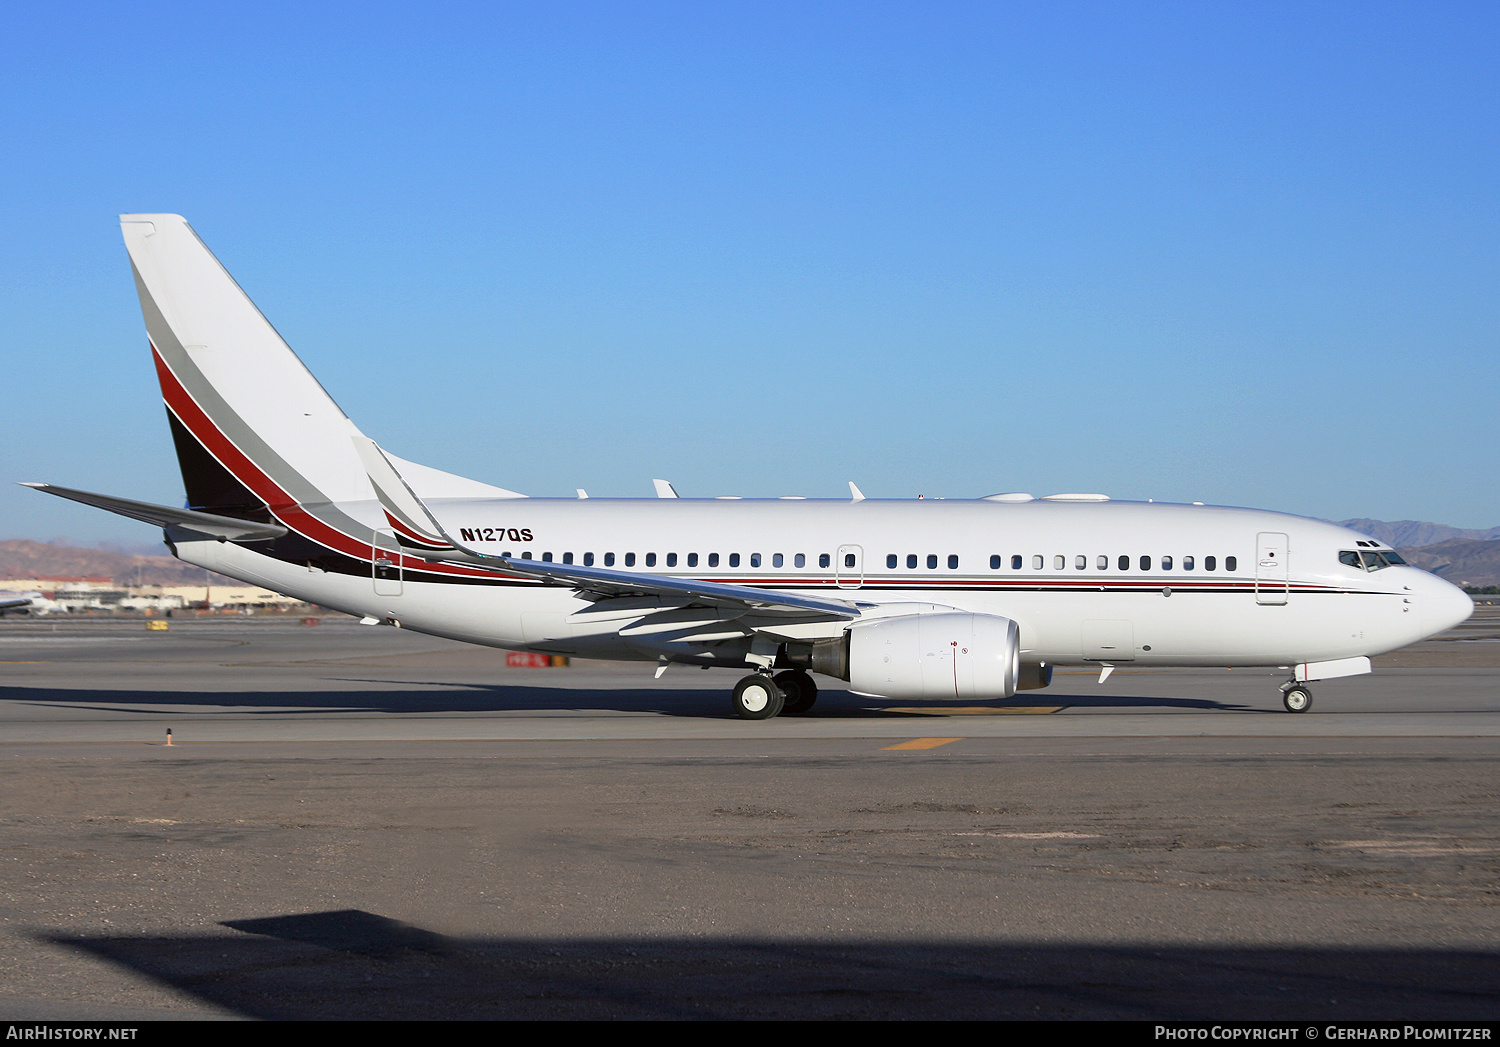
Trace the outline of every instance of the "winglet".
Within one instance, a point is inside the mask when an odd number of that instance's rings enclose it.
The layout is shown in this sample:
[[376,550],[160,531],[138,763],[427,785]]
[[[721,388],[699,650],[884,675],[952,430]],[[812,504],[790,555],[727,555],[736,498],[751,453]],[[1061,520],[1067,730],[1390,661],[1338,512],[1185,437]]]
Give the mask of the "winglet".
[[388,520],[403,542],[430,550],[447,550],[455,548],[441,527],[378,446],[367,437],[359,434],[352,437],[353,443]]

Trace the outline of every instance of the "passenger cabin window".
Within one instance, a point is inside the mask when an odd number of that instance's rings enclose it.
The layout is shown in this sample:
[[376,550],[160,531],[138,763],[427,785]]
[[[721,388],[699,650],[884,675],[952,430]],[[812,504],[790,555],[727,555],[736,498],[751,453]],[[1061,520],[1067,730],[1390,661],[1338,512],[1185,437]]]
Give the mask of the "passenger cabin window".
[[936,554],[928,554],[926,558],[926,567],[929,569],[936,569],[938,565],[938,558]]
[[653,552],[645,554],[645,566],[650,567],[656,566],[657,560],[657,554]]
[[850,553],[845,555],[844,560],[844,566],[847,568],[855,568],[857,561],[856,554]]
[[1130,559],[1128,555],[1121,555],[1118,559],[1118,569],[1121,571],[1128,571],[1130,568]]
[[1044,564],[1044,560],[1043,556],[1039,554],[1035,554],[1032,558],[1032,569],[1039,571],[1043,569]]
[[797,568],[804,568],[806,564],[806,558],[805,554],[799,553],[795,555],[794,562],[794,566]]
[[784,567],[784,557],[782,553],[777,553],[773,555],[773,561],[772,566],[778,568]]
[[752,553],[750,557],[750,566],[753,568],[759,568],[762,563],[762,558],[760,553]]
[[698,566],[699,558],[699,554],[695,553],[690,553],[687,557],[687,566],[691,568],[695,568]]
[[1214,556],[1206,556],[1204,559],[1204,571],[1213,572],[1217,570],[1217,558]]
[[636,554],[633,552],[625,553],[624,562],[625,567],[631,567],[635,566],[636,560]]
[[824,568],[828,568],[831,564],[831,558],[830,554],[825,553],[819,555],[819,567]]
[[1182,559],[1182,569],[1185,571],[1190,571],[1194,570],[1195,564],[1195,558],[1192,556],[1184,556]]
[[889,554],[886,561],[888,569],[895,569],[898,565],[898,558],[897,554]]
[[543,552],[542,557],[542,561],[547,562],[553,562],[553,556],[552,552]]
[[718,567],[720,564],[720,554],[716,553],[710,553],[708,556],[708,567]]
[[1075,570],[1085,570],[1087,566],[1087,556],[1079,554],[1075,558]]
[[571,552],[564,552],[562,563],[570,565],[574,563],[574,554]]
[[525,560],[533,560],[533,555],[530,551],[526,551],[521,554],[521,558]]
[[990,555],[989,562],[990,569],[995,570],[999,569],[1001,567],[1002,559],[999,554]]
[[1161,570],[1166,571],[1172,570],[1173,566],[1173,558],[1170,556],[1163,556],[1161,559]]
[[959,557],[955,554],[950,554],[947,559],[947,567],[951,570],[956,570],[959,565]]
[[1139,569],[1143,572],[1149,572],[1151,569],[1151,556],[1141,556],[1139,560]]
[[740,553],[734,553],[729,555],[729,567],[736,568],[740,566],[741,558]]
[[1233,572],[1237,571],[1237,558],[1233,556],[1226,556],[1224,562],[1225,570],[1229,572]]
[[1011,557],[1011,570],[1020,570],[1023,565],[1023,556],[1016,554]]
[[586,566],[593,566],[595,561],[594,553],[590,552],[585,552],[583,559],[583,564]]
[[906,558],[906,567],[909,569],[916,569],[918,565],[918,558],[916,554],[908,554]]
[[1064,555],[1054,555],[1053,569],[1059,571],[1064,570],[1066,561]]
[[1096,562],[1096,569],[1099,571],[1104,571],[1108,569],[1109,560],[1107,556],[1103,555],[1098,555]]
[[678,555],[676,552],[667,554],[666,559],[666,566],[670,568],[672,567],[676,567],[678,563]]

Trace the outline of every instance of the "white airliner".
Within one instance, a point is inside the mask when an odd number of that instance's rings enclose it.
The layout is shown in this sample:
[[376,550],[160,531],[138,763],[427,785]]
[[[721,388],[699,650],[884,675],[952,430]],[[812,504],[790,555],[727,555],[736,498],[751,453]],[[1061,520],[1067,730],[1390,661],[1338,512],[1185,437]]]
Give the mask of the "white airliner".
[[41,607],[46,601],[40,592],[34,591],[30,592],[0,591],[0,614],[10,611],[17,611],[28,610]]
[[161,526],[173,554],[187,562],[369,620],[498,648],[639,661],[748,670],[734,689],[734,710],[747,720],[808,711],[817,694],[810,671],[845,680],[856,693],[895,699],[1001,699],[1048,684],[1055,665],[1124,666],[1276,666],[1290,670],[1282,689],[1286,710],[1302,712],[1312,703],[1306,681],[1370,672],[1369,656],[1404,646],[1464,621],[1474,604],[1460,589],[1406,563],[1383,543],[1342,527],[1285,514],[1214,506],[1117,502],[1095,494],[1002,494],[976,500],[866,500],[851,483],[851,499],[683,499],[663,480],[654,499],[536,499],[403,460],[377,447],[347,418],[181,216],[122,215],[122,224],[186,490],[188,509],[172,508],[42,484],[30,486]]

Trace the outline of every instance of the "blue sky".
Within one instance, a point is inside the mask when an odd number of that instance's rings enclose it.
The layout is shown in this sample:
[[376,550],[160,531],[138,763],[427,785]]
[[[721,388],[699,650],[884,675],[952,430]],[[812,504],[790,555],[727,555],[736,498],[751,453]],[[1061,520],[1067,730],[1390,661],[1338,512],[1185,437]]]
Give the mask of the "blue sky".
[[[1496,482],[1500,95],[1495,4],[685,3],[179,5],[175,3],[18,5],[6,12],[0,112],[10,248],[0,263],[0,345],[9,392],[4,480],[40,480],[176,504],[182,496],[115,215],[166,210],[185,215],[356,422],[395,454],[535,495],[650,495],[652,476],[669,477],[684,495],[844,495],[852,478],[871,496],[971,497],[1001,491],[1102,491],[1116,497],[1252,505],[1323,517],[1417,518],[1476,528],[1500,524]],[[3,484],[0,537],[152,542],[152,529]]]

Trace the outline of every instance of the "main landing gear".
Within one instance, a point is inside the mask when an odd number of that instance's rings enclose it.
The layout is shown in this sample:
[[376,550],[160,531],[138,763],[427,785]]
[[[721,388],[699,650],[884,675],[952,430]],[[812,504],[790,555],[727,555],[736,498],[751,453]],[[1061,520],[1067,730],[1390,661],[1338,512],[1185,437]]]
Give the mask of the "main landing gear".
[[817,686],[809,674],[800,670],[791,670],[772,676],[767,672],[759,672],[741,679],[734,688],[733,701],[735,712],[741,719],[754,720],[769,719],[780,714],[801,715],[810,710],[816,700]]
[[1314,700],[1309,689],[1300,683],[1290,681],[1282,687],[1283,704],[1286,711],[1294,713],[1304,712],[1311,708]]
[[782,690],[785,697],[783,713],[787,715],[803,715],[809,712],[816,701],[818,689],[812,677],[806,672],[799,670],[781,672],[775,678],[775,682]]

